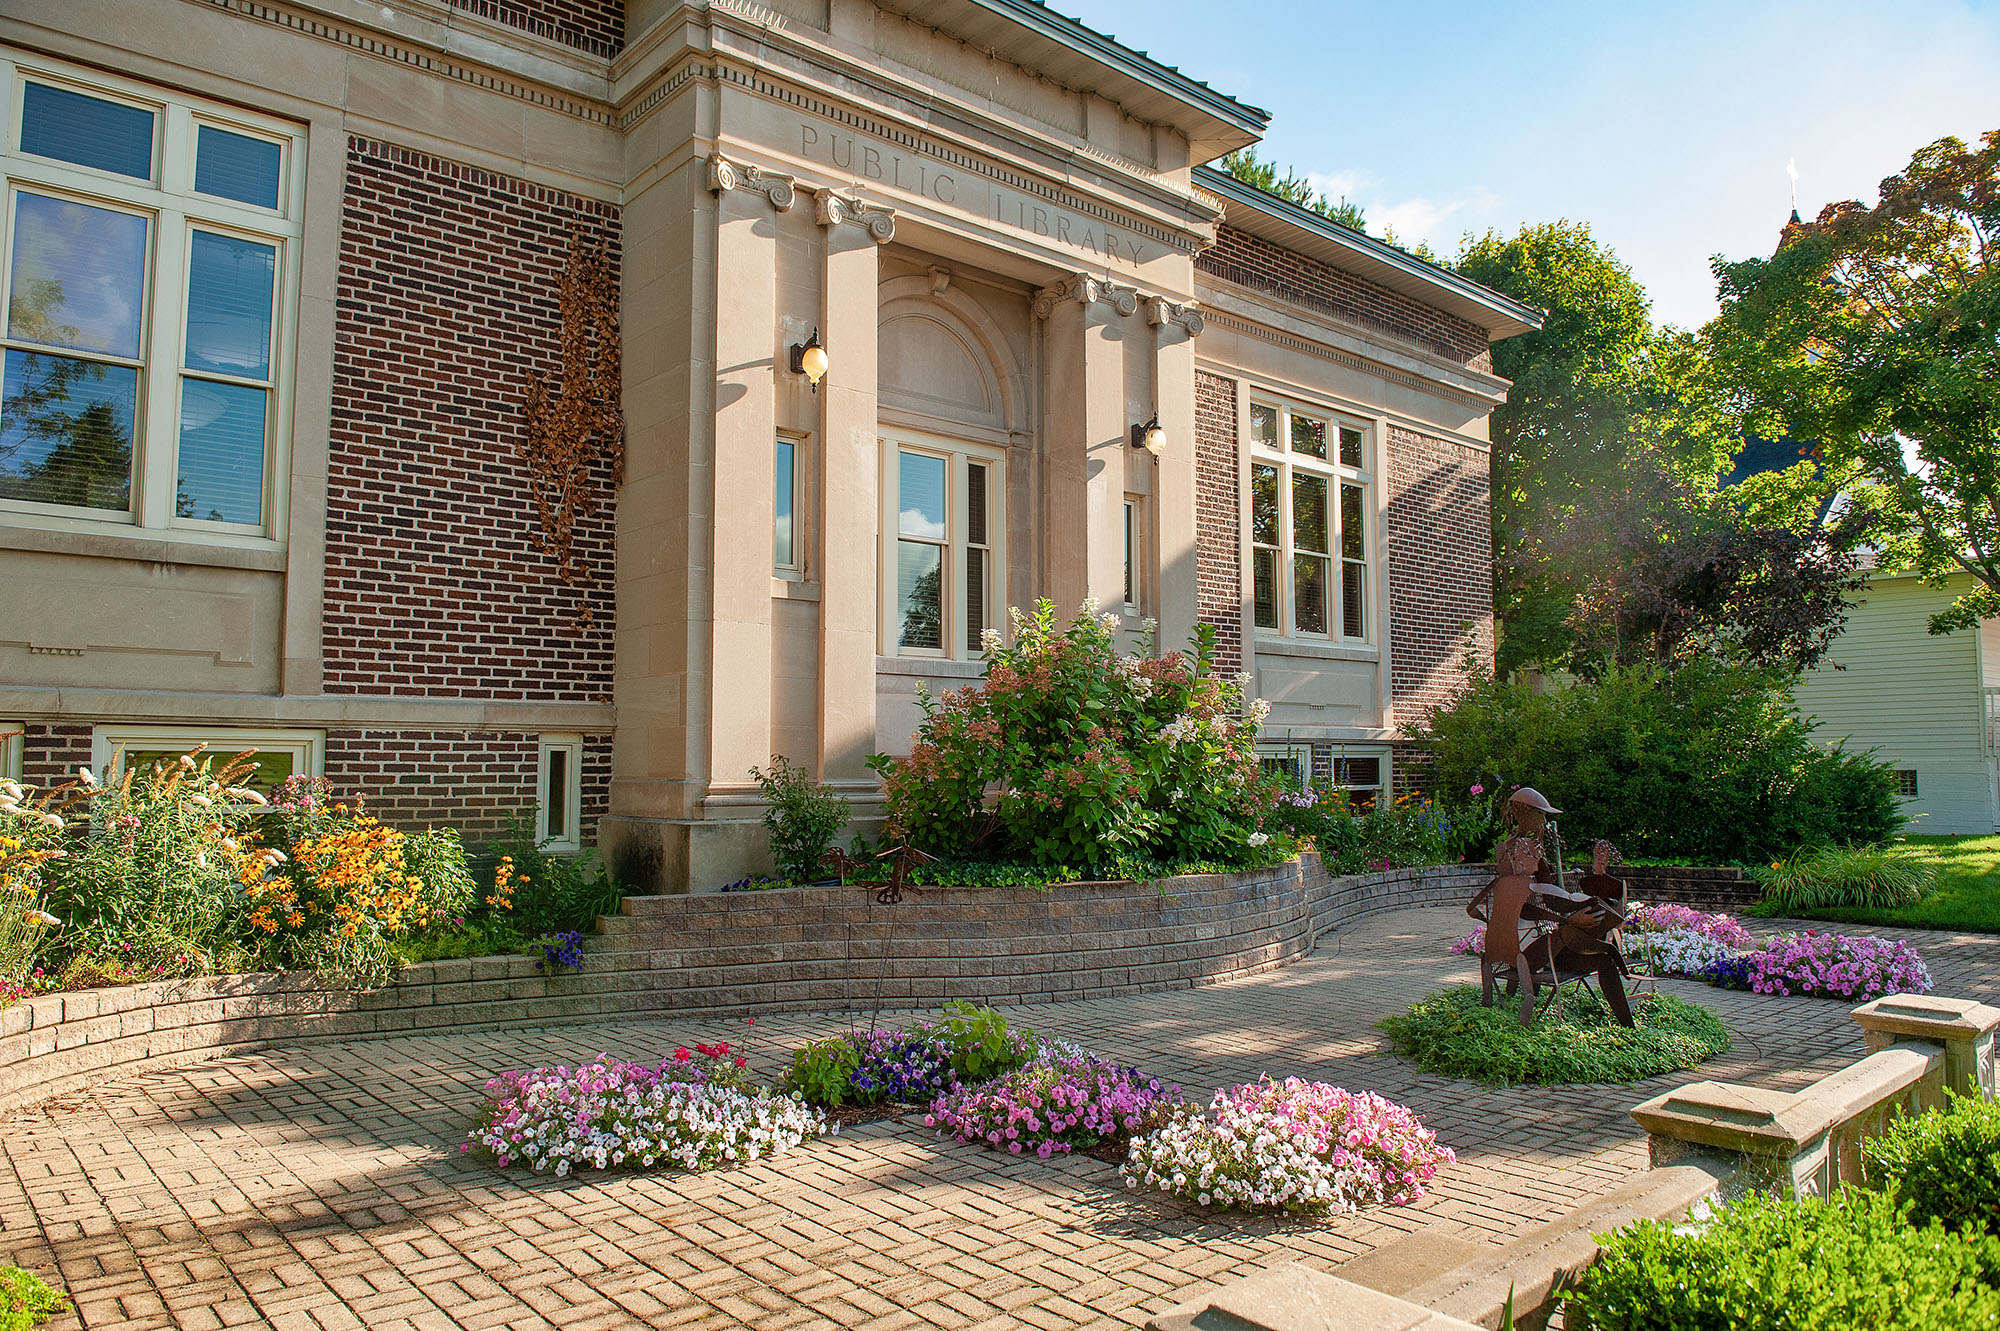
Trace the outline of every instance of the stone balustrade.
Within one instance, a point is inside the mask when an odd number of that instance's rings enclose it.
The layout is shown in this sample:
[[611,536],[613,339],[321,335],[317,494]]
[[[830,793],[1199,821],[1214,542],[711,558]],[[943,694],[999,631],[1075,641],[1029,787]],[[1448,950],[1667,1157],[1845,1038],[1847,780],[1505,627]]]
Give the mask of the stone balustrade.
[[1693,1083],[1637,1105],[1630,1114],[1648,1132],[1652,1162],[1656,1167],[1703,1155],[1718,1155],[1737,1164],[1736,1187],[1763,1188],[1796,1196],[1829,1195],[1841,1183],[1865,1181],[1860,1143],[1900,1114],[1917,1112],[1941,1103],[1947,1088],[1961,1094],[1995,1095],[1994,1032],[2000,1025],[2000,1009],[1973,1001],[1895,993],[1855,1009],[1853,1017],[1866,1033],[1867,1056],[1797,1092],[1785,1092],[1715,1081]]

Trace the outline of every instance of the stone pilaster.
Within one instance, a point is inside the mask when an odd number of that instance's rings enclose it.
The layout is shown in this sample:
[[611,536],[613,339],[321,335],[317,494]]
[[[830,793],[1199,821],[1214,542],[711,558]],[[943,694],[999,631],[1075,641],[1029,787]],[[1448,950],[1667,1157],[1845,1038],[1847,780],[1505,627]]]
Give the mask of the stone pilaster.
[[894,213],[829,191],[816,195],[815,217],[825,229],[825,263],[821,328],[830,367],[819,391],[822,399],[820,677],[821,780],[859,787],[872,782],[865,761],[876,748],[877,581],[880,539],[877,389],[878,249],[894,235]]
[[1088,595],[1111,607],[1123,600],[1122,506],[1132,410],[1126,399],[1125,343],[1141,300],[1135,290],[1084,274],[1074,274],[1040,291],[1033,310],[1044,323],[1044,382],[1041,490],[1041,595],[1051,598],[1066,616]]
[[[1194,340],[1202,330],[1202,320],[1194,306],[1153,298],[1145,303],[1154,338],[1155,409],[1166,438],[1166,450],[1156,465],[1153,516],[1158,566],[1154,573],[1162,649],[1177,650],[1194,631],[1198,613],[1195,376]],[[1144,465],[1143,460],[1134,456],[1127,465]]]

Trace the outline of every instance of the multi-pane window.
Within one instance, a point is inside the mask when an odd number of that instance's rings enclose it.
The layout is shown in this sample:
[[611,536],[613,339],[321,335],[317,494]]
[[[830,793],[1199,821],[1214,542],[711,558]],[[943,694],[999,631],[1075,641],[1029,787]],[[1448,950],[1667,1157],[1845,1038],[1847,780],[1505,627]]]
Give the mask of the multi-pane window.
[[1380,755],[1353,754],[1337,750],[1330,763],[1331,787],[1347,794],[1350,803],[1358,811],[1374,807],[1381,799],[1386,785],[1387,763]]
[[883,649],[885,654],[972,658],[979,656],[983,631],[998,627],[1004,596],[1001,569],[1004,481],[1002,454],[973,445],[909,436],[883,440]]
[[1250,538],[1254,621],[1257,630],[1284,636],[1365,641],[1369,638],[1369,519],[1366,427],[1343,422],[1333,415],[1282,402],[1256,401],[1250,407]]
[[283,535],[276,497],[285,462],[289,340],[300,227],[303,135],[296,127],[138,85],[32,61],[0,61],[9,96],[0,143],[5,192],[0,270],[6,301],[0,386],[0,508],[11,513],[259,536]]

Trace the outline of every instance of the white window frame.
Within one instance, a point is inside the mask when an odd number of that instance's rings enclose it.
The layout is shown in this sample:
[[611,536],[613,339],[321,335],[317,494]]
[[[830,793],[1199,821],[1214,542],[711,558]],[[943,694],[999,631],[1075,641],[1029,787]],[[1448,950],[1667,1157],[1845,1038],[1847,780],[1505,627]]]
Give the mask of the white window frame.
[[[810,579],[807,538],[809,526],[803,500],[812,488],[808,482],[808,437],[802,434],[780,431],[774,436],[774,484],[773,488],[774,520],[773,572],[775,577],[788,581],[802,582]],[[791,493],[792,536],[791,560],[783,563],[776,558],[775,502],[777,497],[775,463],[777,447],[789,446],[792,458]]]
[[[1360,646],[1374,645],[1378,639],[1377,584],[1380,574],[1373,520],[1375,474],[1371,468],[1376,446],[1374,423],[1326,407],[1259,390],[1252,393],[1244,410],[1244,451],[1247,463],[1242,536],[1255,636],[1270,639],[1294,639]],[[1328,633],[1298,629],[1294,576],[1293,479],[1297,472],[1324,478],[1328,487]],[[1255,540],[1255,467],[1270,467],[1277,471],[1278,545],[1268,545]],[[1256,554],[1261,549],[1276,552],[1275,625],[1256,624],[1255,593]],[[1295,453],[1291,447],[1293,415],[1319,420],[1327,426],[1328,459]],[[1343,485],[1360,487],[1362,557],[1355,560],[1344,555]],[[1361,565],[1363,634],[1348,634],[1344,590],[1346,565]],[[1254,439],[1253,423],[1260,407],[1275,412],[1275,438],[1270,446]],[[1360,465],[1341,462],[1343,431],[1360,435]]]
[[0,720],[0,778],[19,782],[23,779],[25,748],[25,722]]
[[[880,431],[879,597],[878,654],[889,657],[965,660],[978,658],[980,651],[968,643],[967,601],[963,576],[968,522],[966,474],[971,463],[983,464],[989,469],[986,493],[988,584],[983,622],[971,626],[975,642],[978,630],[1003,627],[1006,611],[1007,458],[1005,449],[906,430],[885,428]],[[942,584],[950,589],[941,608],[943,649],[901,647],[897,613],[897,544],[899,540],[900,456],[904,452],[940,457],[947,461],[946,537],[937,543],[943,550]]]
[[[26,192],[149,217],[139,356],[134,362],[87,352],[85,360],[133,365],[140,379],[133,421],[131,502],[123,512],[19,501],[0,501],[0,524],[72,531],[137,530],[156,537],[211,544],[281,547],[286,539],[305,184],[306,130],[294,123],[0,46],[0,295],[10,290],[15,200]],[[189,267],[196,230],[276,246],[272,348],[267,380],[253,380],[183,368]],[[221,522],[175,516],[182,384],[189,379],[253,386],[268,394],[260,523]],[[155,115],[153,177],[146,181],[20,151],[25,89],[30,81],[149,110]],[[194,192],[196,130],[202,125],[281,145],[278,205],[274,210]],[[0,318],[0,343],[13,345]]]
[[1151,566],[1150,514],[1147,496],[1128,493],[1123,496],[1123,534],[1125,589],[1124,611],[1127,616],[1141,616],[1147,614],[1152,603],[1151,584],[1148,574]]
[[[535,795],[535,840],[539,848],[555,853],[576,853],[582,850],[580,827],[584,740],[582,734],[543,734],[538,737]],[[559,751],[568,757],[566,789],[560,792],[549,791],[550,754]],[[559,796],[563,802],[565,834],[559,838],[550,835],[548,813],[554,799]]]
[[314,730],[262,728],[177,726],[119,723],[94,725],[92,739],[92,766],[102,780],[114,754],[167,750],[186,752],[205,742],[208,754],[225,760],[250,748],[265,753],[286,753],[293,759],[292,774],[319,777],[324,775],[325,732]]
[[[1375,796],[1375,808],[1384,807],[1384,800],[1392,800],[1393,782],[1392,749],[1334,744],[1329,764],[1329,775],[1325,784],[1327,789],[1350,793],[1363,791],[1373,791]],[[1378,764],[1377,782],[1364,784],[1340,781],[1340,764],[1343,759],[1375,760]]]

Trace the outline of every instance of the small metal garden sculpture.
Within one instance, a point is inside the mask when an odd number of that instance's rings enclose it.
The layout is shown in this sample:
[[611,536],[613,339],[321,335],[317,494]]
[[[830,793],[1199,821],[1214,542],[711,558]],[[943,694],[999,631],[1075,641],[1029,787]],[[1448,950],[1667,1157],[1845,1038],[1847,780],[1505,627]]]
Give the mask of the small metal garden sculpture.
[[[1629,973],[1616,935],[1625,918],[1626,884],[1607,874],[1615,849],[1603,841],[1595,847],[1591,874],[1578,874],[1576,888],[1564,887],[1560,867],[1560,837],[1554,836],[1550,816],[1561,813],[1530,787],[1513,794],[1506,813],[1517,834],[1502,843],[1496,855],[1498,875],[1469,902],[1466,913],[1486,923],[1481,962],[1482,1002],[1490,1007],[1495,1001],[1495,981],[1504,975],[1507,995],[1519,994],[1519,1022],[1526,1027],[1534,1021],[1537,992],[1546,985],[1554,1003],[1564,983],[1594,979],[1620,1025],[1634,1025],[1622,980]],[[1542,854],[1546,837],[1557,846],[1557,866],[1551,866]]]
[[923,864],[935,862],[937,857],[907,845],[898,845],[884,850],[871,857],[857,857],[842,849],[829,850],[821,859],[821,865],[839,876],[844,882],[874,862],[890,861],[891,878],[875,891],[877,904],[890,905],[901,902],[905,888],[916,893],[921,891],[906,881],[910,871]]

